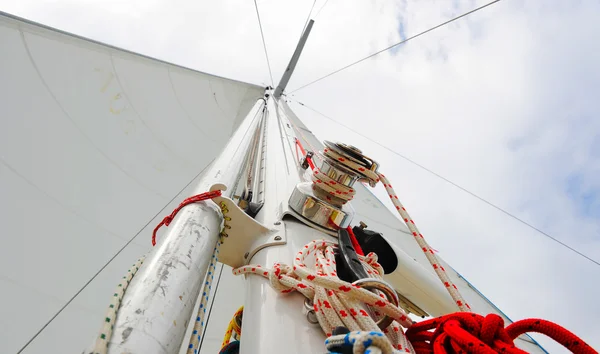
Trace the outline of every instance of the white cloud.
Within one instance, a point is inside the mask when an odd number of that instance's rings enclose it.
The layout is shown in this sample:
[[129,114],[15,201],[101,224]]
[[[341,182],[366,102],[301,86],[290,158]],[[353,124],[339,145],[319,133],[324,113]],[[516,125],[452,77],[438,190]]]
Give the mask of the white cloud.
[[[500,3],[326,79],[296,93],[293,97],[339,120],[515,214],[596,259],[600,259],[600,210],[597,199],[600,188],[600,122],[594,96],[600,81],[600,45],[597,40],[600,28],[596,19],[600,6],[596,1],[561,2],[529,2],[513,0]],[[293,103],[294,110],[321,139],[346,141],[358,146],[379,161],[422,230],[441,255],[514,320],[533,316],[554,320],[588,340],[593,346],[600,347],[600,327],[595,320],[600,313],[599,267],[575,255],[528,228],[370,142]],[[50,1],[22,0],[18,2],[0,0],[3,10],[94,39],[207,72],[256,83],[269,82],[253,1],[186,2],[182,1]],[[406,35],[414,34],[480,5],[482,1],[378,1],[372,2],[331,0],[317,20],[290,86],[291,90],[400,39],[400,22]],[[274,77],[277,83],[293,51],[312,1],[258,1]],[[550,340],[536,337],[551,352],[561,351]],[[385,202],[385,192],[377,188],[376,193]]]

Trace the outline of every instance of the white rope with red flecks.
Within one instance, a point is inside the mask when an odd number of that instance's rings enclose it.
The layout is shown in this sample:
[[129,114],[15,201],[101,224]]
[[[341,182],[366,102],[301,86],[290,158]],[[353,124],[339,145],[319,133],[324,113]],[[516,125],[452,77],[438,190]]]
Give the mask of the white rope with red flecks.
[[[276,263],[271,270],[257,265],[247,265],[233,270],[233,275],[250,274],[256,274],[269,279],[271,286],[281,293],[289,293],[293,291],[298,291],[311,301],[319,324],[328,337],[332,334],[333,329],[339,326],[345,327],[352,331],[379,331],[376,320],[385,315],[392,317],[395,321],[383,331],[395,349],[413,353],[412,347],[405,337],[401,327],[407,328],[413,324],[403,310],[389,302],[383,294],[378,295],[370,291],[339,279],[337,275],[334,250],[338,246],[332,242],[323,240],[314,240],[307,244],[298,252],[292,267],[281,263]],[[377,254],[371,253],[366,256],[358,256],[368,274],[375,278],[382,278],[384,273],[382,268],[377,262]],[[310,256],[314,261],[314,267],[308,267],[306,263]],[[368,311],[373,311],[376,318],[371,317]]]
[[[327,157],[335,160],[347,168],[372,181],[372,185],[381,181],[388,193],[390,199],[412,234],[439,278],[460,310],[464,312],[469,312],[472,310],[451,280],[432,249],[417,228],[413,220],[399,200],[397,194],[389,181],[383,174],[374,172],[326,147],[322,153]],[[352,199],[355,194],[354,190],[346,186],[341,185],[327,176],[316,168],[315,169],[312,178],[313,182],[320,188],[341,199],[348,201]]]

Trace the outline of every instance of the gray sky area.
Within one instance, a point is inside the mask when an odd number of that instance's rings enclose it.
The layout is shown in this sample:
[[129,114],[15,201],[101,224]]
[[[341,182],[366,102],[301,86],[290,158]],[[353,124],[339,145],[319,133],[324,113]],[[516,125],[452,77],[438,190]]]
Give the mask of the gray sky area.
[[[401,199],[434,249],[513,320],[536,317],[555,321],[579,335],[600,349],[600,283],[600,267],[563,247],[521,223],[374,143],[378,142],[463,187],[577,249],[593,259],[600,260],[600,125],[597,90],[600,85],[599,1],[539,1],[505,0],[291,94],[289,104],[319,139],[338,140],[357,146],[381,164],[381,170],[393,183]],[[111,0],[0,0],[0,10],[86,37],[209,73],[261,85],[271,84],[253,1]],[[332,0],[317,0],[313,12],[316,22],[295,73],[288,86],[288,92],[378,50],[486,3],[479,0],[388,0],[366,1]],[[257,0],[274,81],[278,82],[294,49],[313,2],[309,0]],[[565,351],[544,336],[533,336],[552,354]],[[375,194],[391,207],[383,186],[376,187]],[[323,117],[319,112],[363,134],[367,139]]]

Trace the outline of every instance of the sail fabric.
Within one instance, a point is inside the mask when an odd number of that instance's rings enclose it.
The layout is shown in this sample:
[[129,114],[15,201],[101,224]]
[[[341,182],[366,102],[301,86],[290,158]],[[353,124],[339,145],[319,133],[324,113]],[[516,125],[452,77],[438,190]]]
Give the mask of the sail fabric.
[[[0,12],[0,99],[1,105],[0,134],[0,222],[2,229],[0,258],[0,353],[16,353],[65,305],[64,309],[23,352],[79,352],[89,344],[100,327],[103,314],[115,286],[132,263],[149,249],[151,230],[159,220],[192,191],[196,180],[224,146],[241,121],[264,93],[261,87],[191,70],[48,28]],[[97,274],[96,278],[79,292]]]

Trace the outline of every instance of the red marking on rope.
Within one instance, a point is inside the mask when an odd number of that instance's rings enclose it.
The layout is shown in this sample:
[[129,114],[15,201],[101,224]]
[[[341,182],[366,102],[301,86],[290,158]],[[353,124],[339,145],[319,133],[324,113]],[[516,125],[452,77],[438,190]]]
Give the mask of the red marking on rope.
[[295,289],[284,289],[286,290],[282,290],[281,293],[289,293],[293,291]]
[[179,211],[184,207],[190,204],[195,203],[206,200],[215,198],[221,196],[221,191],[217,190],[200,194],[187,198],[176,207],[171,214],[165,217],[154,229],[152,235],[152,245],[155,246],[156,244],[156,235],[158,231],[163,225],[168,227],[173,220],[176,216]]
[[315,276],[311,274],[312,275],[308,275],[307,278],[307,279],[312,281],[313,280],[315,279]]
[[342,317],[346,317],[349,315],[343,310],[342,311],[341,309],[340,314]]
[[426,253],[427,252],[427,248],[423,247],[422,250]]
[[345,292],[349,292],[351,289],[352,288],[342,285],[344,286],[340,286],[339,289],[340,290]]
[[330,310],[332,308],[329,302],[325,300],[324,302],[323,300],[323,306],[324,304],[325,308],[329,308]]
[[307,286],[305,284],[301,283],[300,282],[297,286],[300,288],[307,288]]
[[251,271],[255,271],[257,269],[253,268],[252,267]]
[[432,265],[434,269],[438,269],[438,265],[436,264],[432,264]]
[[332,290],[328,290],[327,295],[331,297],[332,296],[334,295],[334,291]]
[[362,309],[359,311],[362,316],[369,317],[369,314],[364,310]]
[[453,287],[457,290],[458,290],[456,286],[457,285],[452,284]]
[[385,307],[386,306],[386,302],[379,300],[374,304],[381,307]]
[[442,266],[440,266],[441,270],[445,272],[445,268]]
[[413,236],[415,236],[416,238],[417,234],[416,232],[415,232],[413,232]]
[[338,160],[342,162],[346,161],[345,160],[343,157],[339,157]]
[[269,273],[265,271],[263,274],[265,276],[269,275],[267,274]]
[[448,282],[444,282],[444,284],[446,287],[450,287],[450,284]]
[[365,168],[361,167],[359,167],[358,170],[362,172],[366,171],[365,170]]
[[349,309],[350,313],[354,316],[356,316],[359,314],[352,308]]
[[399,327],[395,326],[393,328],[395,332],[399,332]]

